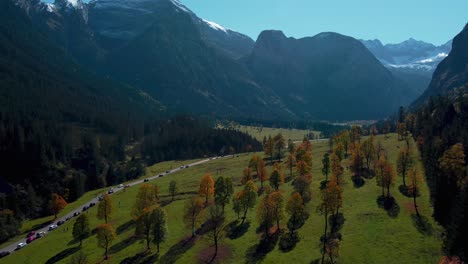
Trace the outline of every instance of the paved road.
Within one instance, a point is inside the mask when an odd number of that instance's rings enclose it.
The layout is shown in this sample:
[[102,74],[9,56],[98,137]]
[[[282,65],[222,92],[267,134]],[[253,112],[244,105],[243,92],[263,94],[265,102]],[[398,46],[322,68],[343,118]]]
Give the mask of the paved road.
[[[73,211],[61,217],[57,218],[54,222],[54,224],[60,221],[67,221],[66,218],[72,219],[75,212],[81,212],[83,207],[87,206],[91,203],[98,204],[98,197],[95,198],[83,204],[77,208]],[[26,243],[26,238],[22,239],[17,241],[1,249],[0,248],[0,252],[6,251],[14,254],[16,248],[19,243]],[[180,167],[172,169],[168,172],[162,172],[154,176],[145,179],[151,180],[158,179],[160,175],[165,176],[176,172],[185,169]],[[186,164],[189,166],[195,166],[209,161],[213,159],[217,159],[215,156],[214,158],[210,158],[195,162],[191,164]],[[62,228],[60,225],[57,229],[49,231],[49,226],[45,227],[40,229],[35,230],[36,233],[41,232],[53,232],[58,229]],[[138,180],[128,183],[128,185],[132,186],[140,184],[144,182],[144,179]],[[114,186],[109,188],[113,188],[114,193],[122,191],[125,188],[120,188]],[[33,240],[32,244],[35,242]]]

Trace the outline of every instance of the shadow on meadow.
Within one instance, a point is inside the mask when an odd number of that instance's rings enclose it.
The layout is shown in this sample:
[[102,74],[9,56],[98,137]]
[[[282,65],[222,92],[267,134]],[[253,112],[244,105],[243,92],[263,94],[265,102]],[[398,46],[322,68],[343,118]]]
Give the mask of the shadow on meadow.
[[165,264],[174,263],[186,252],[191,248],[193,247],[197,239],[193,238],[189,237],[191,238],[183,239],[176,244],[171,247],[160,259],[159,263]]
[[227,225],[226,230],[227,228],[227,237],[232,240],[237,239],[243,236],[248,230],[250,226],[250,222],[244,222],[242,225],[239,220],[235,220]]
[[351,178],[353,182],[354,187],[356,188],[360,188],[364,186],[365,185],[365,181],[363,177],[358,175],[355,175],[351,177]]
[[48,264],[56,263],[77,252],[81,249],[80,248],[79,246],[76,247],[68,248],[60,252],[46,261],[45,263]]
[[271,235],[268,237],[262,237],[262,238],[259,243],[254,245],[247,249],[246,256],[245,254],[246,259],[246,263],[252,264],[254,263],[258,263],[262,262],[266,255],[272,251],[275,247],[278,241],[280,236],[280,232],[275,232],[275,233]]
[[151,254],[151,251],[145,251],[140,253],[139,253],[132,257],[128,257],[121,261],[120,263],[123,264],[149,264],[154,263],[158,260],[159,256],[159,253]]
[[412,214],[411,216],[413,224],[417,229],[420,233],[426,236],[431,236],[433,233],[433,228],[427,217],[420,215],[419,216],[416,214]]
[[395,218],[399,215],[400,211],[400,207],[394,197],[390,197],[382,196],[382,195],[377,198],[377,203],[380,209],[381,208],[382,208],[387,211],[387,213],[390,217]]
[[116,253],[130,246],[135,243],[138,239],[134,236],[131,236],[123,240],[116,244],[112,245],[109,249],[109,253],[112,254]]
[[116,232],[117,235],[119,235],[128,230],[135,227],[135,223],[136,224],[134,220],[130,220],[125,223],[117,227]]

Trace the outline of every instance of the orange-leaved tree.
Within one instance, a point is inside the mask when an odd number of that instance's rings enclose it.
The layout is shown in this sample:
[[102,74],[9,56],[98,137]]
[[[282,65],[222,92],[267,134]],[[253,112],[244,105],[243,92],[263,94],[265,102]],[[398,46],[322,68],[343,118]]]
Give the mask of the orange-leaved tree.
[[105,249],[105,258],[107,261],[108,257],[108,250],[114,240],[115,240],[116,236],[115,230],[111,224],[102,224],[98,226],[96,230],[97,230],[98,247]]
[[151,229],[153,222],[153,212],[158,204],[158,190],[157,186],[150,184],[142,184],[140,187],[131,213],[133,218],[136,223],[136,234],[144,237],[146,241],[147,249],[151,248],[150,247],[150,239]]
[[103,193],[102,199],[99,203],[98,205],[97,216],[98,219],[104,219],[106,224],[108,221],[111,217],[113,209],[113,206],[111,197],[106,192],[104,195]]
[[60,211],[64,209],[67,205],[67,203],[63,197],[56,193],[52,193],[51,198],[51,199],[49,202],[49,207],[51,211],[54,215],[54,219],[57,219],[57,216]]
[[208,203],[210,198],[211,199],[213,197],[214,193],[214,185],[215,183],[212,175],[208,173],[201,178],[198,194],[203,198],[205,198],[205,207]]

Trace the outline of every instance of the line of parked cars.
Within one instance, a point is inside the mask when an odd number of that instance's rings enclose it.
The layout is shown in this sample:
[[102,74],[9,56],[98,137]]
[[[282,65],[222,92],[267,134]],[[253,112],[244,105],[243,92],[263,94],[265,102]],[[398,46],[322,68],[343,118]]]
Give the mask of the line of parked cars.
[[[39,232],[31,231],[26,237],[26,242],[22,242],[18,244],[15,250],[18,250],[37,239],[44,237],[48,233],[43,231]],[[68,216],[63,220],[59,221],[55,224],[53,224],[48,227],[48,231],[52,231],[56,229],[67,221],[74,217],[76,217],[81,214],[79,211],[75,211],[72,216]],[[90,208],[96,205],[96,203],[92,202],[86,206],[86,205],[82,208],[82,212],[86,211]],[[5,257],[11,253],[8,251],[0,252],[0,258]],[[128,184],[124,185],[119,183],[118,188],[127,188],[131,186]],[[115,189],[111,188],[108,190],[108,194],[113,194]],[[182,165],[179,169],[189,168],[189,165]],[[158,175],[158,177],[163,177],[164,175],[163,173]],[[100,202],[103,198],[102,195],[98,199]],[[171,170],[167,170],[166,173],[167,174],[171,173]],[[148,182],[150,179],[144,179],[144,182]]]

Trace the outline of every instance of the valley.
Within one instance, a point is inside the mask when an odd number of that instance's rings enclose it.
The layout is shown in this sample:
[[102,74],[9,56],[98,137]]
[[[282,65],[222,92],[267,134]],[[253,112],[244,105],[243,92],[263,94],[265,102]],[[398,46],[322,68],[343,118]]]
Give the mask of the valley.
[[[347,168],[343,177],[343,214],[345,218],[342,231],[343,240],[340,250],[340,263],[372,262],[377,263],[436,263],[441,256],[440,243],[441,228],[432,220],[427,186],[421,189],[421,195],[418,199],[420,212],[427,220],[432,230],[428,233],[420,233],[414,223],[411,216],[414,212],[411,199],[400,194],[396,187],[391,188],[399,207],[397,215],[391,216],[385,210],[378,207],[376,200],[380,191],[374,179],[365,180],[365,184],[359,188],[354,187],[350,172]],[[161,245],[161,252],[157,255],[153,244],[151,251],[145,251],[145,244],[134,236],[134,227],[131,223],[130,213],[139,186],[132,186],[127,190],[111,195],[115,211],[111,221],[117,231],[117,238],[110,250],[110,262],[115,263],[145,263],[145,261],[156,261],[160,263],[196,263],[205,252],[210,252],[211,244],[204,234],[196,237],[193,242],[182,242],[190,238],[190,229],[184,226],[182,216],[185,201],[196,193],[201,176],[210,172],[215,179],[220,176],[233,178],[236,192],[241,188],[240,181],[242,170],[249,162],[252,154],[244,153],[237,156],[214,160],[150,181],[160,187],[161,192],[159,201],[167,212],[169,233],[167,241]],[[310,216],[299,230],[300,240],[292,251],[286,252],[279,250],[278,245],[264,255],[254,256],[249,253],[259,240],[259,234],[255,231],[258,226],[254,208],[248,215],[248,230],[238,238],[224,237],[221,243],[222,254],[220,257],[224,263],[255,262],[272,263],[292,261],[302,262],[306,259],[313,261],[320,258],[320,236],[324,225],[323,219],[316,210],[320,199],[320,182],[325,178],[321,171],[321,158],[328,148],[327,142],[312,143],[312,199],[306,208]],[[56,263],[67,263],[79,249],[71,234],[73,219],[53,232],[2,260],[2,263]],[[376,141],[380,141],[388,152],[388,158],[393,164],[396,160],[397,153],[406,143],[397,140],[397,134],[376,137]],[[91,262],[98,262],[102,257],[102,250],[96,247],[96,239],[93,235],[83,241],[83,248]],[[180,192],[172,203],[168,191],[169,181],[176,180]],[[146,177],[170,167],[169,163],[151,166]],[[226,223],[234,222],[237,218],[230,203],[226,208]],[[91,226],[96,226],[100,221],[95,218],[96,207],[87,211]],[[292,190],[291,182],[287,182],[280,188],[287,198]],[[394,186],[402,184],[399,176]],[[281,225],[285,228],[286,222],[282,221]],[[343,165],[347,167],[348,161]]]

